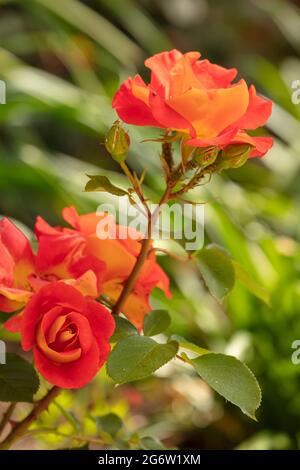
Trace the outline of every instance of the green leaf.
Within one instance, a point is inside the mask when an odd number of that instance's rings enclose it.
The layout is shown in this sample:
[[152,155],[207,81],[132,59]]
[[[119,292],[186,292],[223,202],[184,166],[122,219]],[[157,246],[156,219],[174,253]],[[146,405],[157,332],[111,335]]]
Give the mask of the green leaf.
[[115,436],[122,427],[123,423],[121,419],[117,414],[113,413],[109,413],[104,415],[96,417],[97,428],[99,431],[103,431],[111,435],[111,436]]
[[170,340],[174,340],[178,342],[181,349],[182,348],[198,354],[202,356],[202,355],[212,353],[212,351],[206,349],[194,344],[189,342],[189,341],[182,337],[177,335],[172,335]]
[[235,280],[235,270],[230,256],[221,248],[215,245],[210,245],[200,251],[197,256],[199,269],[206,285],[212,295],[218,299],[222,299],[231,291],[234,286]]
[[164,450],[165,448],[162,444],[161,442],[160,442],[156,439],[150,436],[146,436],[142,438],[141,437],[140,442],[142,449],[147,450]]
[[131,322],[124,318],[119,316],[115,316],[114,318],[116,326],[115,329],[113,336],[110,338],[110,342],[113,343],[119,342],[123,339],[129,336],[133,335],[137,335],[139,334],[137,329],[136,328]]
[[19,356],[13,353],[6,353],[6,364],[0,364],[0,401],[9,402],[33,402],[33,396],[37,391],[39,387],[39,380],[35,370],[31,364]]
[[269,292],[256,281],[237,261],[233,261],[233,264],[235,271],[236,278],[248,289],[251,293],[264,302],[269,306],[271,305],[270,296]]
[[171,320],[169,313],[165,310],[154,310],[147,315],[146,315],[144,319],[143,329],[145,336],[154,336],[163,332],[170,326]]
[[122,197],[123,196],[128,196],[132,203],[132,198],[128,192],[112,184],[106,176],[98,175],[87,175],[90,179],[87,183],[85,187],[85,192],[93,192],[98,191],[103,192],[107,192],[116,196]]
[[255,420],[255,412],[260,405],[261,399],[261,393],[259,385],[254,375],[247,366],[234,357],[215,353],[210,353],[194,359],[190,360],[190,362],[202,379],[227,400],[240,408],[248,416]]
[[178,343],[174,341],[164,344],[159,344],[152,339],[144,336],[133,335],[126,338],[117,344],[110,355],[107,362],[107,371],[109,376],[117,383],[123,383],[142,379],[150,375],[173,358],[176,354],[178,350]]

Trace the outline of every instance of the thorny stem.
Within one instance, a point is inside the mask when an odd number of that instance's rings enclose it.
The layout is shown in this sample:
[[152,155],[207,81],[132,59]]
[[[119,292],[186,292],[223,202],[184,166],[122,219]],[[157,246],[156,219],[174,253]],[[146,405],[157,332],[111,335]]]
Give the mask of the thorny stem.
[[[122,309],[136,282],[144,263],[146,260],[150,251],[152,242],[152,229],[159,214],[162,205],[172,199],[175,199],[185,193],[190,189],[197,185],[204,175],[198,170],[193,177],[184,187],[177,191],[173,192],[172,191],[178,180],[175,176],[175,173],[179,179],[185,173],[185,169],[180,165],[173,173],[173,177],[169,178],[167,182],[167,187],[154,213],[152,215],[139,183],[130,171],[125,162],[121,162],[120,164],[125,174],[128,178],[142,203],[145,207],[148,219],[147,236],[143,239],[140,252],[135,264],[119,297],[112,311],[114,314],[118,314]],[[162,145],[162,154],[170,169],[173,167],[172,148],[170,143],[164,142]]]
[[140,185],[131,172],[127,165],[124,160],[124,162],[120,162],[120,165],[124,173],[128,178],[132,185],[135,191],[146,211],[146,215],[149,216],[149,214],[151,215],[148,205],[143,193]]
[[54,386],[40,401],[36,403],[34,407],[27,417],[22,421],[16,424],[8,436],[0,444],[0,450],[8,450],[15,442],[21,438],[26,434],[29,427],[39,416],[44,410],[46,410],[52,401],[60,392],[60,387]]
[[[145,238],[142,243],[141,250],[133,269],[115,305],[113,309],[113,313],[116,314],[120,313],[121,310],[129,295],[134,287],[139,274],[141,270],[143,265],[147,258],[149,249],[151,245],[151,238]],[[148,223],[148,228],[150,225]]]
[[[166,189],[154,213],[152,214],[144,197],[141,187],[131,173],[125,162],[120,164],[124,172],[131,182],[139,198],[146,209],[148,220],[147,233],[141,244],[141,249],[134,266],[120,295],[112,311],[115,314],[121,313],[120,312],[136,283],[137,279],[150,251],[152,242],[152,229],[159,215],[162,205],[168,202],[174,183],[175,182],[168,182]],[[164,151],[168,151],[168,156],[172,155],[172,150],[169,145],[165,148],[163,143],[162,150],[165,157]]]
[[17,403],[11,403],[4,414],[2,420],[0,424],[0,435],[8,422],[9,422],[13,412],[15,410],[16,404]]
[[164,142],[162,145],[162,154],[166,163],[167,163],[169,169],[172,170],[174,163],[173,159],[172,144],[169,142]]
[[172,197],[176,197],[175,198],[184,194],[198,185],[201,180],[204,176],[204,175],[201,171],[197,171],[195,174],[188,183],[179,190],[173,193],[172,192]]
[[147,231],[146,237],[143,239],[140,252],[135,264],[119,297],[113,309],[113,313],[117,315],[121,311],[123,306],[135,285],[136,282],[144,263],[147,259],[151,247],[152,241],[152,229],[159,214],[162,205],[168,201],[171,190],[171,186],[168,186],[159,203],[156,210],[153,215],[149,210],[148,218],[148,222]]

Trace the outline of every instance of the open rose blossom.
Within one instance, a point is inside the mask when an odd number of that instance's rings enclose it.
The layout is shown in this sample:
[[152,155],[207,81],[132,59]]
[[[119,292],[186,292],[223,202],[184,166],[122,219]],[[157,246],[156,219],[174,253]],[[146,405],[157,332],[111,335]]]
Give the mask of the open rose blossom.
[[[68,245],[72,254],[73,246],[81,246],[82,255],[88,259],[92,260],[96,259],[105,265],[104,273],[102,273],[102,293],[109,297],[112,303],[116,302],[134,266],[141,247],[142,234],[130,228],[120,226],[116,224],[112,217],[104,213],[98,214],[94,213],[79,215],[74,207],[63,209],[63,218],[73,228],[51,227],[42,218],[38,217],[35,230],[39,243],[42,262],[45,270],[48,257],[52,260],[52,256],[49,252],[49,247],[55,247],[56,253],[64,253],[65,259]],[[133,324],[138,328],[142,327],[144,317],[151,309],[149,299],[153,288],[157,287],[163,290],[166,296],[170,298],[169,279],[156,261],[153,250],[149,255],[143,267],[132,292],[128,297],[123,307],[122,311]],[[97,264],[93,261],[94,271],[96,271]],[[121,229],[125,230],[121,236]]]
[[77,388],[82,387],[91,381],[106,360],[110,351],[109,338],[113,333],[115,325],[112,315],[105,307],[88,297],[84,297],[77,289],[62,282],[54,282],[44,286],[31,299],[25,308],[21,323],[22,348],[26,351],[33,350],[35,366],[47,381],[63,388]]
[[199,60],[201,54],[197,52],[190,52],[183,54],[177,50],[155,54],[146,60],[145,64],[151,71],[150,85],[146,85],[142,78],[138,75],[125,81],[115,95],[113,105],[121,119],[127,123],[142,126],[151,126],[183,132],[186,136],[188,145],[199,147],[216,146],[223,148],[232,144],[248,144],[252,146],[250,157],[262,156],[269,150],[273,143],[273,139],[269,137],[252,137],[245,130],[254,130],[264,125],[270,116],[272,109],[271,101],[258,96],[253,85],[249,87],[243,79],[233,83],[237,75],[237,69],[227,69],[206,60]]

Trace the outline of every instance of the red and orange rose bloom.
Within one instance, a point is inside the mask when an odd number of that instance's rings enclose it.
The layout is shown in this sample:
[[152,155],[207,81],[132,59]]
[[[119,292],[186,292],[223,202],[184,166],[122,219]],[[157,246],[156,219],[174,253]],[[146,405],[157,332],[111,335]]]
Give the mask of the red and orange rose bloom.
[[31,299],[26,307],[22,316],[21,328],[22,346],[25,351],[33,350],[35,366],[47,381],[63,388],[79,388],[89,383],[99,370],[106,360],[110,351],[109,339],[113,333],[115,324],[112,315],[104,306],[92,299],[81,294],[77,289],[62,282],[54,282],[44,286]]
[[237,69],[228,69],[212,63],[207,60],[200,60],[200,52],[190,52],[183,54],[176,49],[157,54],[147,59],[144,64],[151,70],[151,82],[147,85],[139,74],[125,81],[115,95],[113,105],[119,116],[124,122],[141,126],[151,126],[180,132],[185,135],[187,145],[198,147],[217,146],[223,149],[232,144],[249,144],[252,148],[250,157],[261,157],[270,149],[273,143],[273,139],[269,137],[254,137],[249,135],[247,131],[256,129],[264,125],[270,116],[272,109],[271,101],[258,96],[253,85],[249,87],[243,79],[233,83],[237,75]]

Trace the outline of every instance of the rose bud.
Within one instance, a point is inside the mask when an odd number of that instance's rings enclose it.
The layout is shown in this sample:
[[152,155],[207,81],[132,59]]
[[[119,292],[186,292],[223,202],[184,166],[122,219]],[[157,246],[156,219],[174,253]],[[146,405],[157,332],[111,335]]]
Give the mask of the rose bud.
[[105,149],[109,152],[113,159],[119,163],[123,162],[127,156],[130,144],[130,139],[128,134],[123,128],[118,120],[116,120],[110,129],[107,134],[105,140]]
[[217,171],[233,168],[238,168],[245,164],[253,148],[251,145],[245,144],[241,144],[239,145],[230,145],[223,149],[217,162]]
[[197,148],[197,149],[193,157],[193,161],[195,161],[200,167],[205,168],[209,166],[214,163],[217,158],[220,149],[219,148],[215,146],[210,146],[212,147],[201,148]]

